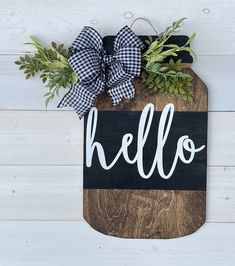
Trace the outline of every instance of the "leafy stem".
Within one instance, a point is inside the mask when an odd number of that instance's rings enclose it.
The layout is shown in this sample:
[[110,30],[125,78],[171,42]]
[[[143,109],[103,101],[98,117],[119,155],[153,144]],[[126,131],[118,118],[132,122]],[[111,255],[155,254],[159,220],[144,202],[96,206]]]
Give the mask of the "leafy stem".
[[[179,52],[184,51],[189,52],[196,57],[196,55],[190,46],[195,38],[196,34],[194,32],[185,44],[180,46],[176,44],[168,44],[166,43],[172,35],[178,32],[185,18],[182,18],[177,21],[173,22],[164,32],[160,33],[158,37],[154,40],[150,37],[146,42],[149,46],[147,50],[143,53],[142,58],[142,72],[141,79],[143,83],[147,86],[147,88],[155,92],[158,91],[182,96],[183,100],[187,100],[191,102],[193,100],[191,87],[192,85],[192,77],[182,71],[182,62],[180,59],[174,62],[173,58],[177,56]],[[164,63],[166,58],[171,58],[168,63]]]
[[26,55],[15,62],[19,67],[20,70],[23,70],[27,80],[37,74],[39,74],[42,81],[50,90],[44,95],[46,98],[46,107],[49,102],[53,100],[56,95],[58,96],[60,88],[66,88],[78,82],[78,78],[72,69],[68,62],[68,54],[67,49],[64,48],[64,44],[57,45],[55,42],[52,42],[50,47],[48,48],[43,47],[39,41],[35,37],[31,37],[31,42],[26,44],[32,45],[36,48],[36,52],[33,56]]

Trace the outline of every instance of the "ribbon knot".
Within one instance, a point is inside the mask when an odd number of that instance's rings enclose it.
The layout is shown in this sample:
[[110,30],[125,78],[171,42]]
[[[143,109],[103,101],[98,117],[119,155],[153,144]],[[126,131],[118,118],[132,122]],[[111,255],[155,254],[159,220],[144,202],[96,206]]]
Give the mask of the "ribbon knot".
[[108,65],[112,65],[111,64],[115,59],[115,54],[109,55],[105,54],[103,58],[104,63]]
[[90,27],[85,27],[75,40],[69,47],[69,56],[68,60],[74,72],[78,75],[79,81],[71,87],[69,91],[63,98],[57,107],[73,107],[80,118],[92,107],[96,98],[104,91],[105,85],[109,88],[107,93],[111,98],[113,106],[118,105],[123,98],[133,99],[135,91],[132,81],[133,78],[140,75],[141,65],[141,50],[145,47],[143,43],[131,30],[128,26],[126,26],[120,30],[114,41],[113,50],[113,55],[106,54],[103,45],[102,38],[96,30]]

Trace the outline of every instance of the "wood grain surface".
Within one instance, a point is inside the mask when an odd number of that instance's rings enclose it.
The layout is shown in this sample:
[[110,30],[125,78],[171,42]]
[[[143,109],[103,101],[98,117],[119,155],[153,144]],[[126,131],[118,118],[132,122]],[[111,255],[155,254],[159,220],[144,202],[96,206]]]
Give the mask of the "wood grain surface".
[[[193,233],[205,222],[206,216],[206,191],[145,190],[95,189],[84,189],[83,212],[84,219],[95,229],[100,232],[108,235],[126,238],[173,238],[187,235]],[[135,79],[134,83],[136,90],[136,95],[134,99],[130,101],[125,100],[116,107],[112,107],[110,99],[104,94],[97,99],[96,106],[98,110],[107,111],[127,110],[128,111],[141,111],[147,103],[153,103],[157,111],[161,111],[168,102],[174,103],[176,111],[195,111],[206,112],[208,107],[208,93],[206,85],[203,82],[192,70],[189,66],[185,68],[185,72],[190,73],[193,77],[193,84],[192,86],[194,98],[193,103],[185,102],[175,96],[157,93],[150,93],[141,83],[139,79]]]

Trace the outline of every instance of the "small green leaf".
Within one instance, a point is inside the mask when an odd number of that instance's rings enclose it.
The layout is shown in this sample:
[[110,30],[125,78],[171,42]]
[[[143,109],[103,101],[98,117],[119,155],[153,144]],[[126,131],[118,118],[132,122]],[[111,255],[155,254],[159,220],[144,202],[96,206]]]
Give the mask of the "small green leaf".
[[185,46],[190,45],[194,40],[196,36],[196,33],[193,33],[186,43]]
[[193,86],[192,85],[192,82],[186,82],[186,86],[189,87]]
[[57,49],[57,46],[55,42],[53,40],[51,44],[53,48]]
[[168,71],[168,74],[176,74],[176,71],[172,70]]
[[188,98],[187,95],[183,95],[182,98],[184,101],[187,101]]
[[152,82],[148,84],[148,88],[151,89],[154,87],[154,83]]
[[190,95],[188,95],[188,100],[189,102],[193,102],[193,97]]
[[169,92],[172,93],[173,93],[175,88],[173,84],[172,83],[169,87]]
[[176,94],[176,96],[179,92],[177,88],[174,89],[174,94]]
[[181,65],[182,61],[182,59],[178,59],[176,62],[177,65]]
[[25,62],[25,57],[24,59],[21,55],[20,60],[21,62]]
[[62,50],[64,46],[64,44],[61,44],[58,46],[58,50]]
[[26,62],[30,62],[30,57],[27,55],[25,55],[25,60]]
[[164,67],[166,66],[162,67],[158,70],[162,72],[163,72],[169,69],[167,68],[169,67]]
[[170,85],[170,81],[168,79],[165,84],[166,87],[168,88]]

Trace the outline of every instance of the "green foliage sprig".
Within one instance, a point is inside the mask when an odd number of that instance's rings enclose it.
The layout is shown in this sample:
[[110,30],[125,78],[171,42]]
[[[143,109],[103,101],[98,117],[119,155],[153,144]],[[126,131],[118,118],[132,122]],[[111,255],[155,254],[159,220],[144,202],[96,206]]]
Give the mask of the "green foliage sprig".
[[26,44],[32,44],[37,50],[35,54],[31,56],[27,55],[20,57],[19,61],[14,62],[19,66],[19,70],[23,70],[27,80],[32,77],[39,73],[42,81],[50,90],[44,95],[46,98],[46,105],[48,105],[49,101],[52,101],[56,95],[59,95],[59,88],[66,88],[76,83],[78,79],[76,75],[73,71],[68,62],[68,54],[63,44],[58,45],[54,42],[52,42],[50,47],[48,48],[43,47],[39,41],[35,37],[31,37],[32,42]]
[[[146,85],[148,89],[154,92],[158,91],[182,96],[182,100],[187,100],[191,102],[193,100],[191,87],[192,85],[192,79],[191,75],[187,74],[182,71],[182,67],[181,60],[174,61],[172,57],[177,57],[178,53],[182,51],[187,51],[191,53],[196,56],[193,50],[189,46],[193,41],[196,35],[194,32],[185,44],[181,46],[174,44],[166,44],[166,41],[173,35],[177,33],[183,22],[185,18],[180,19],[180,20],[173,22],[171,26],[167,27],[165,31],[163,32],[153,41],[151,37],[146,41],[149,46],[145,53],[142,56],[142,71],[141,78],[142,82]],[[164,61],[167,57],[171,57],[169,63],[165,64]]]

